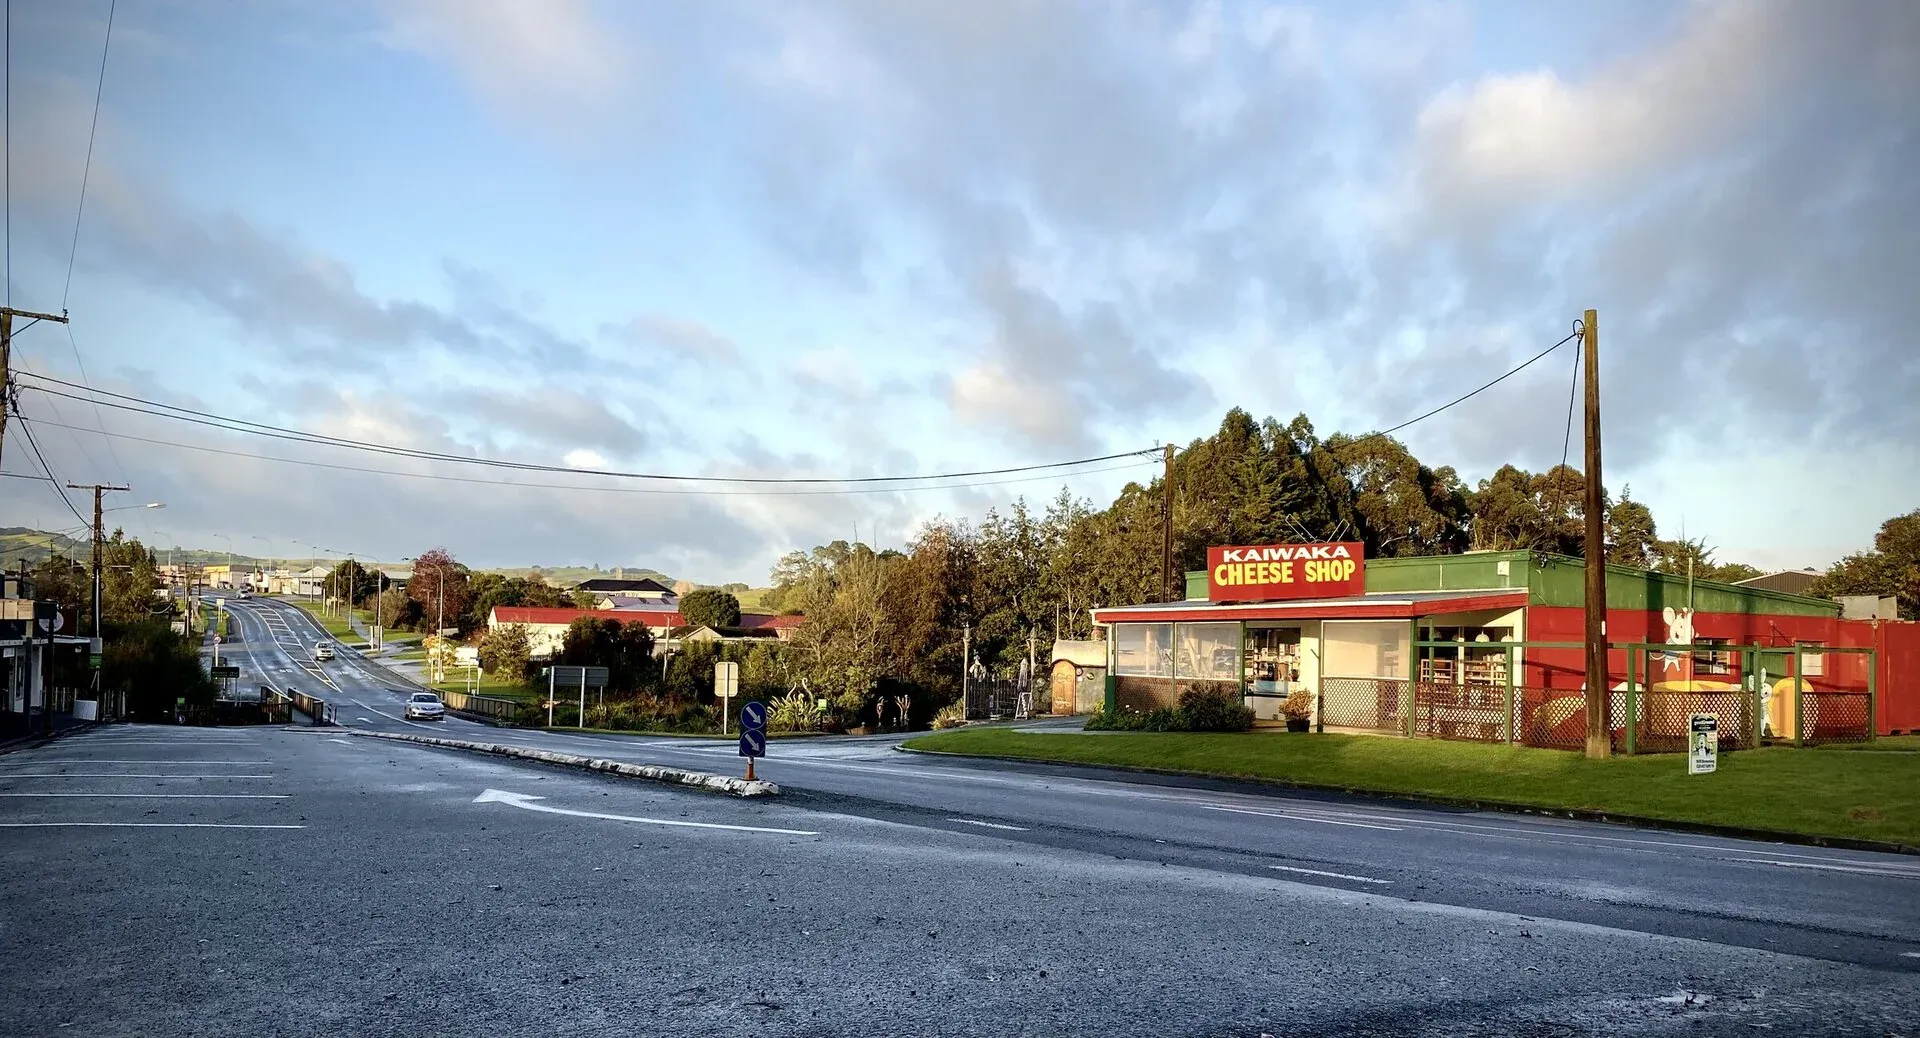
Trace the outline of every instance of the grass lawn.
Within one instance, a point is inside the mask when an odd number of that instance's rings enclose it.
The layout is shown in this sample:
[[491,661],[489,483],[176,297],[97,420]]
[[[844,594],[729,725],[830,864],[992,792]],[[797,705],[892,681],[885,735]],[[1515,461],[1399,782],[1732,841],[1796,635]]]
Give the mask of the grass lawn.
[[328,615],[323,607],[310,602],[294,601],[295,605],[313,617],[330,635],[344,643],[349,642],[361,643],[365,640],[351,629],[345,619]]
[[1920,735],[1885,736],[1868,743],[1847,743],[1826,745],[1818,748],[1828,750],[1871,751],[1920,753]]
[[[472,690],[472,694],[496,698],[512,699],[529,702],[540,698],[540,694],[519,683],[506,680],[482,672]],[[465,692],[469,689],[464,675],[458,672],[449,672],[449,680],[428,685],[436,690]]]
[[1688,776],[1682,755],[1661,754],[1593,761],[1565,751],[1466,743],[1328,734],[1040,733],[988,728],[935,733],[907,741],[907,748],[1002,757],[1154,769],[1362,791],[1408,794],[1540,808],[1596,811],[1654,819],[1805,835],[1882,841],[1920,848],[1920,754],[1889,752],[1841,753],[1779,747],[1722,753],[1715,775]]

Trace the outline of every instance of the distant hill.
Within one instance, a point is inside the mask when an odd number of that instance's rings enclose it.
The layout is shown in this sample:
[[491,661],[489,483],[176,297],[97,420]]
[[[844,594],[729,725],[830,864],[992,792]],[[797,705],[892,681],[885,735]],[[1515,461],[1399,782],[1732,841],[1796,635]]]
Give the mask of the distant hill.
[[0,529],[0,560],[10,569],[22,561],[31,566],[44,561],[50,554],[57,553],[71,558],[86,556],[90,551],[89,540],[71,538],[61,534],[53,534],[26,528],[8,527]]

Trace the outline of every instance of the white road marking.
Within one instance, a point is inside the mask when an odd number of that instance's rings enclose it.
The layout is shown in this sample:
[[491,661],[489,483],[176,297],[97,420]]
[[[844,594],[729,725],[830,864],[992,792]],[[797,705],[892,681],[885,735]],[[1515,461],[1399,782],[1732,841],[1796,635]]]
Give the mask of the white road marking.
[[234,829],[267,829],[272,830],[305,829],[306,825],[294,824],[189,823],[167,822],[0,822],[0,827],[12,828],[59,827],[205,828]]
[[0,781],[33,778],[62,778],[106,779],[121,778],[144,779],[268,779],[275,777],[270,774],[174,774],[148,773],[73,773],[55,772],[51,773],[22,773],[0,774]]
[[948,821],[955,822],[991,829],[1026,832],[1030,828],[964,818],[949,818]]
[[661,819],[564,809],[536,803],[542,797],[492,789],[488,789],[474,799],[473,803],[502,803],[526,810],[579,817],[668,826],[802,836],[819,836],[818,832],[792,829]]
[[160,759],[100,759],[78,758],[41,758],[32,760],[9,763],[0,762],[0,768],[60,764],[109,764],[132,765],[258,765],[271,764],[272,760],[182,760]]
[[1388,831],[1402,831],[1400,827],[1379,825],[1318,817],[1311,815],[1259,810],[1211,805],[1200,805],[1206,810],[1313,822]]
[[40,792],[0,792],[0,797],[9,798],[177,798],[200,799],[288,799],[291,795],[283,794],[212,794],[190,793],[90,793]]
[[1268,865],[1270,869],[1339,879],[1370,884],[1383,885],[1391,885],[1391,881],[1335,872],[1280,865]]
[[1915,958],[1920,958],[1920,952],[1906,952],[1901,954],[1902,957]]
[[1771,865],[1781,867],[1806,869],[1892,877],[1907,879],[1920,879],[1920,873],[1876,868],[1775,860],[1766,858],[1727,858],[1723,860],[1747,863]]

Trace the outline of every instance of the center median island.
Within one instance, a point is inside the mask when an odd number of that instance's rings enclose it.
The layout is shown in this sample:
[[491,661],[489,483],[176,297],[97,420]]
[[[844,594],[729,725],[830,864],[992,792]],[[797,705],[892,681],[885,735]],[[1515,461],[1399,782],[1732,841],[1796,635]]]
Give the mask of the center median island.
[[427,736],[348,729],[351,735],[481,753],[690,787],[744,797],[774,796],[780,792],[778,785],[761,780],[750,780],[658,765],[639,764],[602,758],[493,743],[486,743]]
[[1752,837],[1920,853],[1920,755],[1905,753],[1838,753],[1780,747],[1724,753],[1715,774],[1689,776],[1679,755],[1649,755],[1593,761],[1565,751],[1467,743],[1326,734],[1099,733],[1082,735],[990,728],[935,733],[901,743],[902,750],[1093,766],[1272,783],[1292,787],[1403,797],[1478,808],[1543,812]]

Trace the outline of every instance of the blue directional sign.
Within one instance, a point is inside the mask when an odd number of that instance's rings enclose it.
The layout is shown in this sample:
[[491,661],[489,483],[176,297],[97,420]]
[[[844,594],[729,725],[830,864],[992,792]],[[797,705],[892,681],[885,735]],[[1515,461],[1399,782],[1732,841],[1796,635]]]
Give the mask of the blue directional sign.
[[753,758],[763,758],[766,754],[766,737],[763,730],[755,728],[751,728],[742,730],[739,740],[739,756]]
[[758,729],[764,731],[766,718],[766,707],[761,701],[750,701],[741,708],[740,722],[743,729]]

